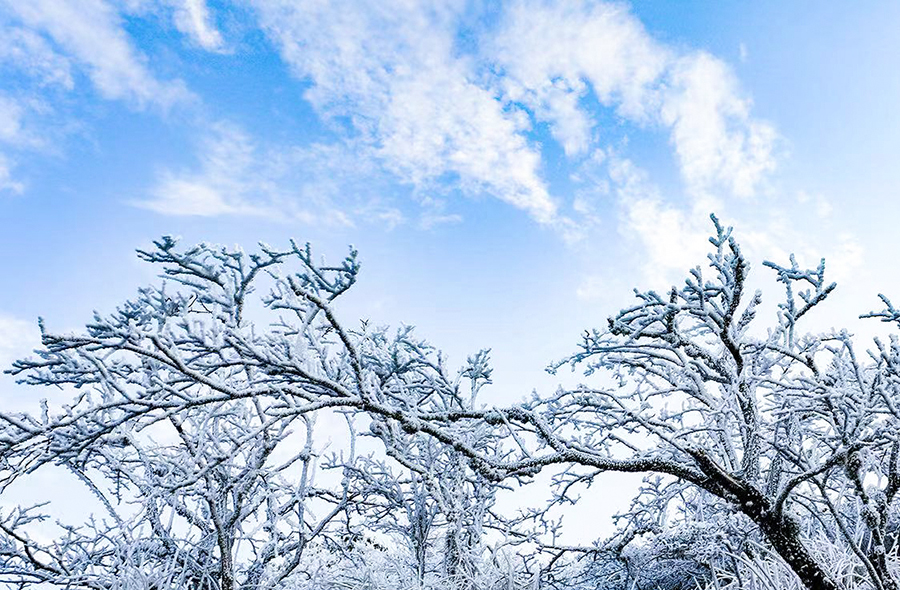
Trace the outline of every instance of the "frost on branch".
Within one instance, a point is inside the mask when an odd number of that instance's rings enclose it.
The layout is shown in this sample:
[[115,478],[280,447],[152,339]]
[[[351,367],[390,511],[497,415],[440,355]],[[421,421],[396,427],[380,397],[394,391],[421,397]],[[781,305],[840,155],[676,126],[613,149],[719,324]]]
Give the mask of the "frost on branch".
[[[282,588],[309,574],[309,555],[349,555],[348,541],[390,518],[402,523],[407,500],[440,504],[441,520],[419,544],[431,548],[439,531],[461,548],[447,566],[460,580],[482,576],[468,556],[480,547],[480,515],[493,489],[477,490],[466,460],[483,447],[478,430],[429,428],[435,435],[415,434],[434,420],[448,425],[449,416],[470,413],[476,394],[491,377],[486,351],[476,354],[457,375],[448,370],[441,355],[407,328],[392,331],[363,322],[353,330],[338,322],[333,305],[355,282],[360,267],[354,250],[337,266],[317,262],[308,246],[277,250],[262,244],[256,254],[203,244],[185,249],[166,236],[138,256],[161,268],[163,284],[145,288],[110,315],[97,314],[81,334],[55,334],[42,323],[43,347],[37,357],[16,362],[10,372],[26,385],[74,386],[75,399],[59,409],[46,406],[40,414],[0,413],[0,466],[3,486],[11,485],[52,464],[67,470],[96,497],[101,511],[85,524],[60,522],[63,532],[48,542],[46,530],[31,534],[47,517],[41,506],[0,512],[0,577],[22,587],[43,582],[93,588],[185,587],[197,589]],[[370,471],[379,460],[357,453],[354,428],[344,441],[350,452],[319,466],[321,444],[314,443],[314,423],[334,410],[367,416],[373,434],[384,442],[409,475],[394,482],[389,472],[378,478]],[[399,497],[388,494],[395,482],[403,492]],[[413,453],[413,448],[433,449],[424,455]],[[441,464],[424,460],[433,453]]]
[[[746,293],[750,264],[730,229],[715,219],[708,262],[691,270],[683,284],[664,293],[636,290],[634,303],[611,318],[605,328],[586,331],[575,353],[552,366],[583,368],[587,383],[498,408],[477,394],[492,378],[486,351],[472,356],[460,371],[451,371],[442,355],[407,327],[396,330],[339,321],[337,299],[355,283],[359,267],[354,251],[337,266],[316,262],[308,246],[277,250],[264,245],[254,254],[205,245],[184,249],[167,237],[139,256],[161,267],[166,283],[145,289],[111,315],[97,315],[81,334],[55,334],[42,325],[44,346],[36,358],[18,361],[11,370],[24,384],[74,386],[77,395],[69,405],[32,414],[0,413],[0,481],[7,486],[50,464],[64,468],[92,491],[104,513],[79,525],[64,525],[60,538],[46,544],[30,533],[44,516],[41,507],[8,510],[1,515],[3,575],[23,586],[40,581],[113,589],[119,580],[151,577],[156,584],[193,584],[195,588],[282,587],[315,581],[323,587],[375,583],[357,567],[327,579],[314,577],[310,555],[324,556],[322,563],[357,563],[359,543],[380,547],[373,531],[403,542],[402,578],[424,587],[438,579],[466,589],[533,584],[555,587],[596,587],[598,572],[625,588],[708,583],[713,587],[756,588],[773,578],[814,590],[845,588],[897,590],[897,493],[900,488],[900,346],[896,337],[862,354],[848,333],[804,334],[802,319],[826,303],[835,286],[825,278],[825,264],[806,270],[792,257],[787,266],[765,262],[785,290],[775,318],[760,317],[761,293]],[[553,470],[551,506],[576,502],[585,486],[603,486],[605,472],[644,473],[644,485],[611,538],[587,547],[567,546],[557,535],[559,527],[542,507],[513,518],[493,510],[497,485],[528,483],[547,467]],[[318,465],[319,447],[310,440],[315,420],[346,414],[348,451]],[[374,437],[387,457],[362,454],[356,448]],[[676,580],[650,563],[673,564],[691,575]],[[898,321],[889,299],[882,297],[886,310],[865,316]],[[505,562],[506,576],[490,577]],[[502,539],[488,551],[491,534]]]
[[[809,546],[823,538],[849,548],[871,584],[881,589],[898,587],[885,556],[888,528],[897,478],[896,356],[884,345],[875,363],[864,364],[847,334],[799,335],[797,321],[823,302],[836,286],[825,281],[823,262],[814,270],[802,270],[792,257],[789,268],[766,262],[787,289],[776,321],[765,330],[753,330],[762,294],[745,294],[745,285],[750,266],[730,231],[713,218],[715,228],[708,268],[693,268],[683,286],[665,293],[635,291],[637,302],[609,319],[607,330],[586,331],[577,353],[552,367],[582,365],[600,384],[562,392],[533,406],[544,426],[545,460],[579,466],[568,470],[557,482],[566,493],[590,482],[604,471],[639,471],[672,476],[663,487],[649,479],[643,495],[654,500],[650,509],[633,510],[626,526],[639,531],[646,527],[646,518],[682,512],[683,523],[720,513],[740,515],[755,528],[746,542],[760,542],[772,548],[808,588],[835,588],[835,577]],[[851,514],[861,515],[866,531],[864,543],[851,530],[857,525]],[[700,500],[706,505],[704,517],[685,509]],[[699,494],[701,499],[687,503],[685,496]]]

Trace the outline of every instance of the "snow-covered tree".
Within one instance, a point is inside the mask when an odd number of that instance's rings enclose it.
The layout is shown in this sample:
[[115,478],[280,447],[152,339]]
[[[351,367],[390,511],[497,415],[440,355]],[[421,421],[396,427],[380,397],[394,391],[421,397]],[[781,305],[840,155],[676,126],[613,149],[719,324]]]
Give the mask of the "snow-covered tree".
[[[36,415],[4,414],[0,453],[3,481],[7,484],[51,463],[71,470],[99,499],[106,514],[84,526],[66,525],[64,537],[41,543],[30,531],[46,517],[39,507],[17,509],[2,516],[0,570],[6,581],[26,585],[44,581],[100,588],[122,587],[275,588],[299,571],[303,553],[313,541],[346,545],[354,535],[351,513],[359,513],[372,526],[404,509],[408,538],[415,541],[420,583],[430,537],[429,520],[441,513],[447,540],[462,543],[449,567],[463,570],[480,528],[480,516],[490,492],[478,496],[468,465],[450,448],[384,420],[397,411],[470,409],[478,390],[490,376],[485,353],[478,353],[458,374],[449,373],[439,353],[404,328],[394,333],[362,323],[357,330],[346,330],[335,318],[331,303],[354,283],[358,267],[354,251],[336,267],[315,263],[308,246],[278,252],[265,246],[256,254],[203,245],[180,251],[174,239],[163,238],[152,251],[138,252],[143,260],[162,265],[167,284],[144,289],[109,316],[96,315],[84,334],[53,335],[45,330],[39,358],[20,361],[11,370],[29,384],[73,386],[80,391],[71,404]],[[349,441],[350,454],[326,465],[339,475],[330,487],[314,485],[316,455],[312,427],[317,415],[335,410],[365,412],[372,406],[371,432],[389,443],[411,478],[395,482],[393,472],[373,473],[374,459],[356,456],[354,440]],[[292,262],[297,271],[284,272]]]
[[[558,466],[556,501],[572,499],[574,491],[610,471],[648,474],[645,484],[618,537],[607,544],[626,552],[650,537],[672,539],[675,531],[689,532],[690,556],[717,580],[728,558],[753,564],[761,546],[810,590],[833,590],[844,579],[817,545],[825,542],[852,556],[852,574],[866,587],[895,590],[896,512],[894,501],[900,486],[899,434],[900,342],[876,343],[872,352],[861,353],[847,333],[803,334],[801,320],[824,301],[836,286],[826,281],[824,263],[811,270],[766,262],[786,291],[771,323],[757,318],[762,294],[745,292],[750,266],[730,231],[715,220],[708,266],[693,268],[684,284],[667,292],[636,291],[636,302],[611,318],[605,329],[586,331],[576,353],[556,364],[584,367],[592,382],[504,408],[475,407],[462,385],[487,367],[477,362],[453,374],[437,352],[406,329],[393,332],[363,323],[354,328],[341,322],[332,302],[354,284],[359,269],[354,252],[338,266],[316,265],[307,246],[278,251],[263,245],[257,255],[203,245],[181,251],[168,237],[140,256],[160,266],[178,289],[150,288],[109,317],[97,316],[82,335],[45,333],[40,358],[16,362],[12,371],[31,384],[88,386],[71,405],[37,415],[4,414],[0,442],[3,476],[8,482],[48,463],[88,465],[122,442],[124,435],[235,403],[258,405],[259,421],[268,427],[334,409],[364,415],[393,458],[420,478],[429,470],[409,436],[425,436],[466,461],[461,481],[472,482],[469,471],[483,481],[526,480],[544,468]],[[727,543],[713,542],[701,523],[729,522]],[[885,310],[870,315],[888,322],[900,322],[900,315],[884,297]],[[732,566],[733,580],[746,569]]]
[[[423,585],[430,580],[440,579],[459,588],[480,588],[480,566],[485,560],[485,528],[494,521],[490,513],[494,500],[496,486],[471,471],[465,459],[448,446],[422,435],[394,432],[389,443],[391,449],[403,448],[399,467],[389,459],[364,456],[349,464],[339,458],[337,464],[342,466],[352,489],[357,485],[367,490],[350,508],[358,515],[356,528],[380,531],[404,547],[410,557],[409,566],[419,584]],[[487,445],[491,437],[485,436],[476,446]]]
[[[329,534],[352,498],[344,485],[330,489],[315,486],[315,454],[310,417],[269,423],[259,404],[229,402],[168,416],[164,423],[137,430],[120,426],[118,442],[106,436],[106,444],[60,462],[98,498],[104,512],[91,516],[87,523],[71,522],[77,511],[64,521],[65,536],[47,541],[47,529],[31,536],[28,525],[40,516],[40,507],[9,512],[0,522],[5,544],[0,567],[8,582],[44,581],[88,588],[153,588],[178,587],[194,589],[273,588],[296,572],[304,551],[314,542]],[[290,427],[303,435],[292,440]],[[285,446],[292,446],[290,455],[285,454]]]
[[[886,590],[898,587],[888,559],[895,498],[900,478],[898,443],[898,343],[878,344],[872,354],[860,356],[846,331],[819,335],[800,335],[797,321],[823,302],[835,286],[824,279],[824,262],[812,271],[767,262],[787,291],[774,323],[754,331],[761,294],[744,292],[750,266],[730,232],[714,219],[716,229],[708,269],[694,268],[682,287],[664,293],[635,291],[637,302],[611,318],[606,329],[586,331],[577,353],[553,366],[583,366],[597,384],[578,387],[501,412],[522,449],[519,459],[486,465],[507,474],[526,473],[554,464],[569,466],[559,480],[562,495],[610,470],[651,474],[629,526],[641,533],[663,525],[673,510],[686,505],[685,494],[701,494],[710,513],[735,513],[750,523],[761,541],[778,555],[810,590],[835,589],[835,578],[810,545],[824,538],[850,548],[872,587]],[[886,299],[887,309],[876,316],[894,322],[898,316]],[[484,419],[499,420],[489,412]]]

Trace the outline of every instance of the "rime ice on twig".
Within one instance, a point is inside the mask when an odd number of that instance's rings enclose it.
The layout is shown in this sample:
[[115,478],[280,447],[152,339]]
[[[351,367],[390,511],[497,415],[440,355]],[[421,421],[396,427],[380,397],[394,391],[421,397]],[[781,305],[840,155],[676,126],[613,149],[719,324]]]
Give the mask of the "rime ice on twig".
[[[362,323],[354,329],[339,320],[332,303],[355,283],[359,267],[354,250],[340,265],[316,264],[309,246],[277,251],[263,244],[255,255],[204,244],[183,250],[166,237],[140,257],[161,267],[170,284],[147,288],[108,317],[98,314],[82,334],[53,334],[42,324],[44,346],[37,358],[15,362],[12,372],[31,385],[75,385],[81,392],[70,405],[36,415],[0,413],[0,466],[6,483],[51,462],[73,469],[102,499],[111,520],[69,532],[62,547],[84,552],[115,531],[132,531],[141,565],[162,559],[156,573],[200,567],[222,587],[237,587],[249,580],[281,580],[295,572],[310,538],[328,535],[355,510],[385,527],[392,522],[383,510],[406,510],[408,526],[426,526],[435,507],[452,526],[500,529],[507,545],[533,546],[545,560],[522,560],[533,580],[558,581],[572,554],[620,569],[645,538],[688,546],[713,580],[724,570],[735,580],[749,572],[760,546],[810,590],[837,589],[834,566],[815,545],[823,540],[850,558],[854,572],[877,590],[898,590],[888,552],[897,530],[895,501],[900,485],[900,345],[896,339],[861,357],[847,334],[809,335],[797,332],[801,320],[832,293],[823,262],[815,271],[769,263],[787,292],[764,337],[753,336],[762,294],[744,293],[750,266],[732,233],[714,217],[708,265],[692,269],[683,284],[664,293],[636,290],[634,304],[610,318],[605,329],[586,330],[575,353],[550,367],[582,367],[592,383],[539,396],[509,407],[479,407],[474,400],[492,376],[486,350],[473,356],[459,372],[449,371],[441,354],[407,327],[394,331]],[[494,487],[505,480],[526,483],[547,467],[554,467],[552,505],[577,501],[579,491],[610,471],[646,474],[644,486],[620,521],[620,533],[591,547],[570,547],[555,537],[560,527],[542,509],[504,518],[490,511]],[[315,453],[309,443],[280,457],[292,429],[308,433],[314,415],[333,409],[365,422],[403,472],[355,454],[328,463],[341,471],[339,486],[318,488],[310,483]],[[90,585],[96,572],[137,565],[108,549],[101,561],[80,560],[35,543],[18,532],[39,512],[17,512],[3,517],[8,569],[22,576]],[[447,536],[445,572],[469,589],[480,579],[476,545],[457,534]],[[110,481],[151,499],[133,522],[112,501]],[[164,515],[184,519],[197,533],[177,540],[165,528]],[[865,315],[897,322],[897,313],[885,297],[886,311]],[[151,527],[155,542],[137,541],[139,527]],[[406,530],[413,547],[422,547],[420,531]],[[255,518],[260,527],[249,533],[242,526]],[[165,431],[174,442],[162,444],[154,438]],[[190,303],[202,303],[207,313],[196,313]],[[300,481],[281,477],[293,469]]]

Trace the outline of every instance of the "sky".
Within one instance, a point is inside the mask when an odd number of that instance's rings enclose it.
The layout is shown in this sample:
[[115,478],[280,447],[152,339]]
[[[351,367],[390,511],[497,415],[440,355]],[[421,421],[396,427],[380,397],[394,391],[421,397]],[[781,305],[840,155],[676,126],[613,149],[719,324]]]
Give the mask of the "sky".
[[[457,363],[480,348],[492,348],[495,384],[482,395],[486,404],[507,404],[557,385],[543,367],[574,352],[580,334],[629,304],[633,287],[665,289],[706,258],[711,212],[733,227],[752,264],[751,279],[763,289],[772,314],[780,292],[760,262],[769,259],[784,263],[793,251],[802,266],[815,267],[822,256],[838,289],[809,327],[873,334],[879,326],[855,319],[878,306],[877,292],[900,298],[895,220],[900,219],[900,35],[900,2],[581,1],[243,0],[0,0],[0,365],[27,354],[37,343],[36,317],[44,317],[50,330],[77,330],[96,311],[109,312],[156,276],[133,252],[162,235],[252,248],[259,241],[282,247],[292,237],[335,260],[352,244],[360,250],[361,280],[339,307],[348,324],[363,317],[379,324],[410,324]],[[46,394],[1,377],[0,400],[8,407],[34,408]]]

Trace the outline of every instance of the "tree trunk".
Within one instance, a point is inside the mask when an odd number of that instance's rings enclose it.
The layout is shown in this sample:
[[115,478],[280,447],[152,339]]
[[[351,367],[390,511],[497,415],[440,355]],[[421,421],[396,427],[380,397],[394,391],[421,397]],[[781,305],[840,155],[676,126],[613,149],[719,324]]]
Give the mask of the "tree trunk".
[[235,586],[233,557],[232,554],[232,544],[231,540],[220,535],[219,539],[220,559],[220,590],[234,590]]
[[837,585],[822,567],[812,556],[803,544],[796,524],[787,517],[778,518],[772,512],[767,499],[760,492],[751,494],[742,504],[742,512],[757,524],[775,551],[796,574],[808,590],[837,590]]
[[809,553],[792,527],[783,523],[761,523],[761,528],[774,549],[791,568],[809,590],[837,590],[836,584]]
[[703,453],[696,455],[700,469],[712,476],[699,484],[707,491],[727,501],[738,503],[739,510],[758,526],[765,537],[774,550],[794,572],[808,590],[837,590],[837,585],[823,568],[813,557],[802,542],[799,526],[789,516],[775,513],[772,501],[750,482],[740,480],[724,472],[719,466]]

